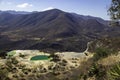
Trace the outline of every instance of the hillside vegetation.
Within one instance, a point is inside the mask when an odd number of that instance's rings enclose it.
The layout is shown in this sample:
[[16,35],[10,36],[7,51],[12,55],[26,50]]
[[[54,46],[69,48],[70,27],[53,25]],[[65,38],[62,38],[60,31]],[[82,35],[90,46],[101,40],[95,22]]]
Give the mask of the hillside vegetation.
[[[30,57],[40,54],[49,55],[45,53],[39,53],[39,51],[17,51],[19,53],[14,54],[12,58],[12,56],[10,56],[6,59],[1,59],[0,72],[0,79],[7,80],[26,80],[30,79],[35,80],[119,80],[120,78],[120,56],[119,45],[116,45],[119,43],[119,39],[117,38],[116,40],[114,39],[109,39],[109,43],[107,46],[107,43],[108,39],[104,40],[104,39],[99,40],[101,41],[97,41],[105,44],[103,45],[97,44],[96,50],[91,50],[93,51],[92,53],[90,52],[86,55],[83,53],[76,53],[66,52],[68,53],[63,52],[57,53],[53,53],[49,54],[52,59],[49,61],[42,61],[33,62],[29,61],[30,59]],[[111,42],[110,44],[110,41],[116,41],[117,42]],[[115,51],[114,44],[116,48],[116,50]],[[90,44],[93,45],[94,42]],[[17,74],[13,74],[16,72],[17,72]],[[111,46],[112,44],[112,48]],[[70,56],[67,56],[68,55]],[[30,66],[27,66],[28,65]]]

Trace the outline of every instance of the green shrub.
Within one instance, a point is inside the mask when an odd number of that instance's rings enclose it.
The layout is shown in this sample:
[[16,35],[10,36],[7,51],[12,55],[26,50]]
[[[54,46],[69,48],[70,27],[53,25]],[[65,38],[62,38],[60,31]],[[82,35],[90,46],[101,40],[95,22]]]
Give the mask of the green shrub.
[[51,61],[57,62],[61,60],[59,56],[57,54],[53,53],[51,54],[50,54],[49,58],[52,58]]
[[93,57],[94,60],[96,61],[102,58],[109,57],[107,56],[111,55],[112,51],[106,48],[99,47],[101,48],[97,48],[95,53]]
[[108,78],[109,76],[110,80],[120,80],[120,61],[119,63],[115,65],[110,69],[108,73]]
[[24,57],[26,56],[21,53],[19,55],[19,57],[25,58]]
[[97,64],[93,64],[90,69],[88,73],[89,76],[92,77],[97,74],[98,74],[99,71],[98,68]]
[[16,53],[15,51],[11,51],[7,53],[7,56],[10,57],[14,56]]
[[106,70],[104,66],[100,64],[94,63],[91,67],[89,71],[88,72],[88,77],[95,77],[96,79],[97,80],[107,80],[105,79],[107,74],[106,71]]

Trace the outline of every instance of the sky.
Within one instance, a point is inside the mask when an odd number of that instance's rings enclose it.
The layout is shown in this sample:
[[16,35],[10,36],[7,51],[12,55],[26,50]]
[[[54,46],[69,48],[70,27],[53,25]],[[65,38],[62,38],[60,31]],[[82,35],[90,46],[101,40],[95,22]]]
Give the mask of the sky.
[[109,19],[109,16],[107,15],[107,11],[111,3],[111,0],[0,0],[0,10],[4,10],[2,11],[9,10],[24,11],[43,11],[56,8],[64,11],[69,12],[76,13],[82,15],[89,15],[97,17],[100,17],[107,20]]

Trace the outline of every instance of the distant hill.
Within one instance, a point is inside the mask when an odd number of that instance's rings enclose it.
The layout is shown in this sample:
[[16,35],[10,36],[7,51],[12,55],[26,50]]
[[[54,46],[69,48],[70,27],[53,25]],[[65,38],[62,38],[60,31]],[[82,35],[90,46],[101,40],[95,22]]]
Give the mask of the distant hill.
[[20,11],[8,10],[6,11],[0,11],[0,15],[1,13],[5,13],[16,14],[29,14],[33,12]]
[[79,14],[65,12],[57,9],[54,9],[50,10],[42,12],[34,12],[29,14],[29,13],[20,14],[12,12],[0,12],[0,49],[38,49],[48,51],[54,50],[55,51],[75,51],[80,52],[85,50],[87,42],[101,38],[106,37],[116,37],[120,36],[120,28],[115,28],[109,27],[108,22],[108,21],[102,19],[97,17],[88,16],[78,15]]

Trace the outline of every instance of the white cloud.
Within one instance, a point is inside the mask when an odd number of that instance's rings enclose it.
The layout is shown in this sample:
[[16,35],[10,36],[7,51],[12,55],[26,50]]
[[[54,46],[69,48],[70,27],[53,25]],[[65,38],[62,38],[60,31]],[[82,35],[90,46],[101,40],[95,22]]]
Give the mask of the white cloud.
[[32,7],[34,5],[27,3],[21,3],[23,4],[19,4],[15,7],[21,8]]
[[51,10],[52,9],[56,9],[52,7],[49,7],[44,9],[41,11]]

